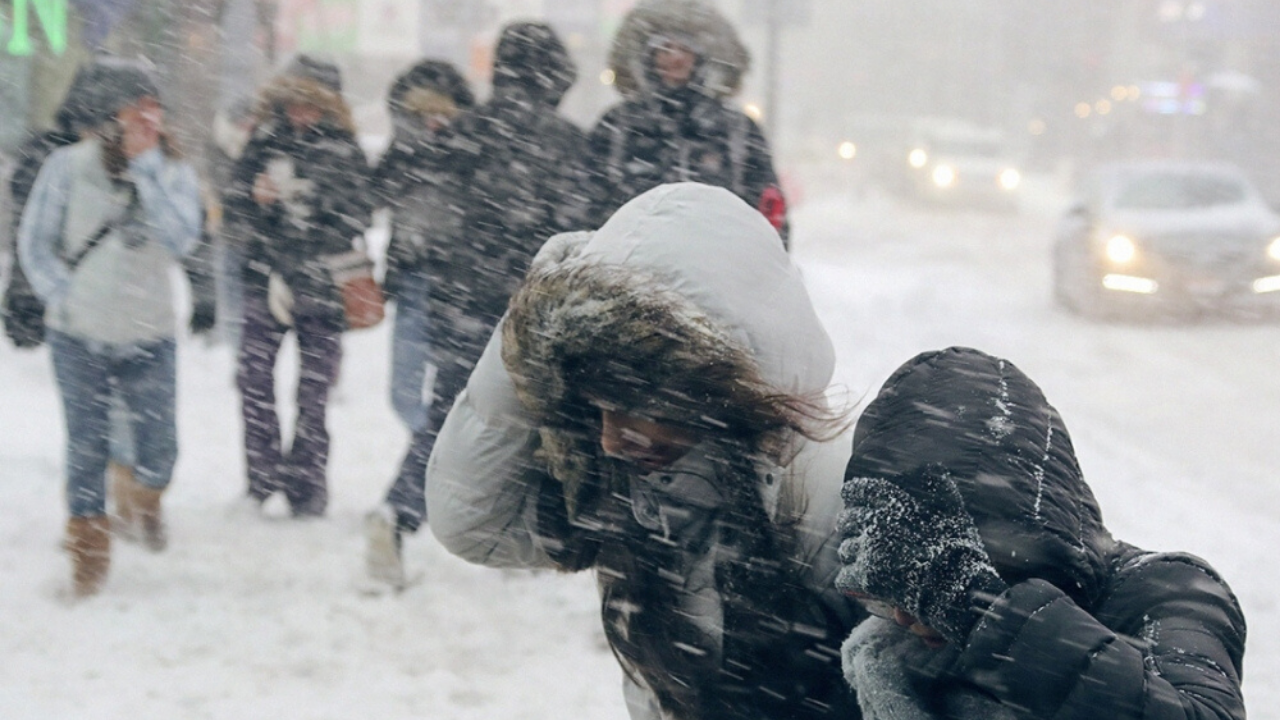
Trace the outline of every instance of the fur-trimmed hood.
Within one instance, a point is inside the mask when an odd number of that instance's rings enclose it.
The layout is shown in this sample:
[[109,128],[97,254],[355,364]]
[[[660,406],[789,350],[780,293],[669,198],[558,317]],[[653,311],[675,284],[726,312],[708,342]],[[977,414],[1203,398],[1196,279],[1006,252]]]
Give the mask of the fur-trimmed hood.
[[624,97],[629,98],[654,92],[649,65],[655,39],[666,38],[678,41],[693,50],[700,57],[692,83],[701,92],[712,97],[725,98],[735,96],[741,89],[743,78],[750,68],[750,55],[732,24],[709,3],[698,0],[641,0],[625,17],[612,43],[608,60],[609,69],[614,73],[614,85]]
[[577,67],[557,33],[548,24],[535,22],[520,22],[509,25],[503,29],[495,48],[492,80],[494,95],[499,96],[514,90],[526,93],[531,97],[556,108],[577,78]]
[[466,80],[453,64],[440,60],[428,59],[419,62],[405,71],[394,80],[388,92],[387,105],[394,122],[399,126],[412,116],[422,114],[422,103],[415,94],[426,92],[437,94],[452,104],[454,113],[471,109],[475,103],[475,98]]
[[685,307],[682,316],[708,338],[712,334],[751,353],[764,381],[781,392],[803,396],[819,395],[827,388],[834,370],[834,349],[813,307],[799,272],[789,259],[775,230],[759,213],[725,189],[694,183],[675,183],[656,187],[625,204],[596,233],[572,235],[574,247],[566,247],[563,242],[549,242],[534,261],[534,272],[547,272],[570,263],[598,266],[597,270],[560,270],[585,282],[606,282],[635,295],[653,294],[653,302]]
[[[305,64],[297,61],[279,74],[261,90],[255,114],[257,124],[261,125],[283,117],[283,109],[290,103],[300,103],[314,105],[324,112],[323,122],[337,128],[354,134],[356,130],[350,107],[343,97],[340,84],[335,84],[333,78],[339,77],[337,65],[308,59]],[[312,71],[313,67],[325,71],[322,73]]]
[[[573,242],[551,242],[539,255],[526,282],[512,300],[503,329],[503,360],[522,402],[541,430],[545,458],[564,483],[572,512],[579,498],[576,484],[596,469],[598,437],[584,418],[586,405],[595,399],[618,405],[631,414],[717,431],[726,437],[744,437],[760,427],[758,417],[745,417],[737,400],[746,387],[761,395],[793,395],[821,401],[833,370],[833,351],[796,269],[789,261],[775,231],[762,216],[726,190],[692,183],[661,186],[624,205],[597,233],[572,235]],[[797,449],[783,432],[768,449],[771,461],[787,464]]]
[[1008,361],[972,349],[956,347],[919,354],[895,371],[858,420],[846,477],[902,474],[933,462],[950,470],[997,571],[1010,585],[1034,578],[1050,581],[1085,607],[1091,606],[1107,576],[1107,564],[1116,545],[1103,523],[1099,506],[1084,479],[1064,422],[1035,383]]

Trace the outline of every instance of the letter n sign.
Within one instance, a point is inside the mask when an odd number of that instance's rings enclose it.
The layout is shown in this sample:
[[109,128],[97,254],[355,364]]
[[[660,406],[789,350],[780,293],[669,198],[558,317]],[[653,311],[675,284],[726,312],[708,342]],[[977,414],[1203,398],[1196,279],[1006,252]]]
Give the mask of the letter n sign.
[[68,0],[12,0],[12,33],[5,50],[9,55],[26,56],[33,54],[34,48],[30,33],[30,17],[33,9],[41,25],[50,50],[57,55],[61,55],[65,52],[67,45],[68,15]]

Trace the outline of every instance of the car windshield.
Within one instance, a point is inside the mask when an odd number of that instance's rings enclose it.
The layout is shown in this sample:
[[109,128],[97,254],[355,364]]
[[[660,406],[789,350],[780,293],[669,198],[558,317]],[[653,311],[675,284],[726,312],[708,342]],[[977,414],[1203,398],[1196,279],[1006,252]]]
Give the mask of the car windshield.
[[1125,209],[1193,209],[1242,203],[1246,198],[1246,189],[1240,181],[1229,177],[1211,175],[1180,173],[1160,173],[1130,178],[1121,188],[1114,203],[1115,207]]

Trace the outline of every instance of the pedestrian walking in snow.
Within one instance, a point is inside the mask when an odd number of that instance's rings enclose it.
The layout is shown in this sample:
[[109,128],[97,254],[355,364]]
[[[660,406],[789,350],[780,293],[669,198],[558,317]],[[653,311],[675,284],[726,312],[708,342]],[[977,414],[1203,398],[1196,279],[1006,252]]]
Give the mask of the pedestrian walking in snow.
[[98,592],[108,573],[110,558],[110,535],[104,478],[109,458],[109,415],[113,391],[127,409],[136,466],[133,480],[117,488],[128,496],[116,498],[140,524],[147,547],[159,551],[167,545],[160,496],[170,483],[178,449],[175,418],[175,318],[170,272],[197,243],[200,235],[201,201],[195,171],[181,159],[164,129],[164,112],[154,80],[140,63],[103,58],[88,68],[87,131],[81,141],[54,151],[42,165],[23,212],[19,232],[19,257],[30,283],[46,307],[44,320],[67,427],[66,475],[69,512],[65,544],[73,563],[73,594],[84,597]]
[[[341,294],[328,266],[332,258],[352,252],[371,218],[367,161],[357,142],[350,111],[343,97],[338,66],[302,54],[262,90],[252,136],[234,167],[232,182],[223,199],[229,213],[245,221],[250,229],[243,280],[244,314],[238,360],[238,384],[242,400],[249,501],[259,505],[278,490],[284,494],[294,517],[321,516],[328,502],[327,468],[330,438],[325,420],[329,391],[337,375],[345,320]],[[292,442],[285,448],[275,398],[275,365],[282,341],[291,330],[297,339],[301,363],[296,398],[298,412]]]
[[495,567],[544,567],[567,571],[597,571],[605,636],[625,672],[625,693],[632,718],[859,718],[856,701],[840,677],[838,644],[865,615],[855,602],[835,591],[838,490],[849,446],[836,438],[845,423],[823,399],[834,367],[833,350],[800,278],[769,224],[752,208],[723,188],[685,183],[657,187],[626,204],[596,232],[559,235],[545,246],[445,422],[429,465],[427,489],[432,531],[448,550],[469,561]]
[[598,226],[626,201],[662,183],[691,181],[725,187],[767,216],[772,224],[786,237],[786,207],[766,138],[752,119],[726,103],[739,91],[751,59],[732,25],[711,5],[677,0],[642,0],[624,19],[614,39],[609,56],[609,67],[623,100],[602,116],[590,134],[591,174],[585,195],[590,198],[592,227]]
[[1204,718],[1242,720],[1245,716],[1240,684],[1246,625],[1239,605],[1223,579],[1205,561],[1185,553],[1151,553],[1112,538],[1080,469],[1062,419],[1034,383],[1009,362],[965,347],[919,354],[897,370],[858,420],[843,491],[841,570],[835,585],[863,599],[874,615],[854,631],[843,648],[844,669],[861,702],[864,717],[873,720],[1042,718],[1059,720]]
[[[421,508],[420,494],[430,447],[434,377],[429,288],[435,260],[459,241],[468,188],[440,162],[446,150],[445,131],[457,115],[474,107],[474,96],[462,75],[448,62],[429,59],[417,63],[395,79],[388,93],[388,108],[394,129],[391,141],[374,172],[373,186],[377,204],[391,210],[391,236],[387,250],[383,290],[395,305],[392,339],[390,399],[394,410],[413,436],[392,484],[398,490],[387,507],[401,507],[410,513]],[[369,576],[399,587],[405,582],[400,556],[396,512],[377,512],[370,516],[370,544],[367,555]]]
[[[406,276],[395,259],[392,289],[398,294],[425,291],[425,327],[429,329],[430,358],[436,372],[425,420],[415,431],[408,450],[384,503],[368,516],[368,567],[372,576],[401,585],[404,575],[399,551],[403,534],[417,532],[428,511],[424,498],[425,468],[440,427],[536,251],[549,236],[577,226],[582,216],[572,199],[582,180],[583,133],[557,112],[558,104],[576,79],[576,69],[560,38],[546,24],[521,22],[505,27],[494,50],[492,98],[453,121],[445,138],[418,145],[409,176],[421,178],[435,172],[433,185],[402,177],[405,192],[435,195],[431,203],[414,201],[417,211],[400,214],[395,228],[402,241],[421,237],[421,272]],[[420,213],[442,202],[453,207],[439,207],[439,220]],[[458,97],[455,80],[442,83],[450,98]]]

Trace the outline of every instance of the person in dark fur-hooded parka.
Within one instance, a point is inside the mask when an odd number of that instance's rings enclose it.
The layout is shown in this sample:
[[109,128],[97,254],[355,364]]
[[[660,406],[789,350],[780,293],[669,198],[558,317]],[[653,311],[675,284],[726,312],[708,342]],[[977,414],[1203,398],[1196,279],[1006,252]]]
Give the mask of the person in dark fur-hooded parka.
[[662,183],[690,181],[725,187],[765,215],[786,238],[786,207],[767,140],[755,122],[727,102],[739,92],[751,58],[732,25],[710,4],[683,0],[642,0],[624,19],[612,43],[608,63],[623,101],[606,111],[590,134],[591,174],[585,195],[590,198],[592,226],[597,225],[629,199]]
[[919,355],[896,370],[858,420],[843,490],[841,569],[835,585],[861,599],[875,615],[852,632],[843,649],[845,672],[869,720],[1094,720],[1244,720],[1241,680],[1246,628],[1240,605],[1221,576],[1204,560],[1182,552],[1149,552],[1114,539],[1104,525],[1098,504],[1084,479],[1063,420],[1032,381],[1010,362],[969,348],[952,348]]
[[546,567],[568,572],[594,570],[598,578],[602,621],[610,647],[625,671],[624,695],[634,720],[685,720],[795,718],[858,720],[857,704],[840,676],[837,645],[864,616],[855,602],[834,590],[838,486],[848,450],[840,414],[829,409],[824,394],[834,366],[834,353],[800,278],[766,219],[727,190],[695,182],[658,186],[626,204],[597,231],[559,235],[544,246],[445,422],[429,464],[427,488],[433,534],[448,550],[469,561],[493,567]]
[[411,453],[418,463],[399,475],[379,513],[383,518],[369,527],[369,568],[374,576],[395,581],[402,576],[398,549],[402,534],[417,532],[428,512],[423,493],[425,475],[420,469],[430,456],[437,432],[475,365],[491,333],[539,247],[552,235],[577,227],[581,218],[573,190],[581,184],[583,132],[556,111],[576,77],[576,68],[558,35],[545,23],[517,22],[503,28],[494,51],[492,95],[486,103],[457,117],[449,128],[436,166],[462,188],[457,209],[460,219],[456,232],[426,244],[425,273],[431,352],[436,370],[427,422],[415,436]]

